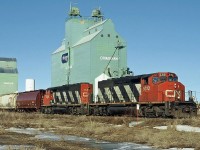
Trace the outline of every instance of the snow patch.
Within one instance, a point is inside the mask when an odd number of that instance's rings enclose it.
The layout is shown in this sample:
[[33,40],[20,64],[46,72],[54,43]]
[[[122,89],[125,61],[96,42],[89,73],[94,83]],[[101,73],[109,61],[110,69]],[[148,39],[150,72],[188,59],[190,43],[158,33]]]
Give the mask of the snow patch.
[[41,134],[42,132],[37,129],[31,128],[12,128],[14,127],[7,129],[4,130],[8,131],[18,133],[32,135],[37,134]]
[[142,123],[144,122],[142,121],[133,121],[129,123],[129,127],[133,127]]
[[152,128],[154,128],[154,129],[167,130],[168,126],[157,126]]
[[198,127],[194,127],[186,125],[177,125],[176,127],[177,131],[181,131],[190,132],[200,132],[200,128]]
[[[192,132],[198,132],[199,133],[200,132],[200,128],[198,127],[194,127],[187,125],[175,125],[177,126],[173,126],[175,127],[177,131]],[[155,128],[153,129],[167,130],[169,126],[157,126],[152,128]],[[172,125],[171,127],[173,127]]]
[[166,150],[194,150],[194,148],[171,148],[169,149],[163,149]]
[[[16,150],[27,149],[25,150],[30,149],[34,149],[37,147],[30,145],[0,145],[0,150]],[[41,150],[42,150],[42,149],[41,148]]]

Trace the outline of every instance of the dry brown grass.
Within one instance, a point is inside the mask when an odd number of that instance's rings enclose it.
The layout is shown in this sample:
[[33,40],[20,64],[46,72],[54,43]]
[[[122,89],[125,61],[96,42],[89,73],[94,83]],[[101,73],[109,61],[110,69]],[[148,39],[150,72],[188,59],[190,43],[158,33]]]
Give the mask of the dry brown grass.
[[[199,141],[200,137],[200,133],[192,133],[180,132],[176,131],[175,126],[179,124],[185,125],[189,125],[197,127],[200,127],[200,117],[195,118],[179,119],[153,119],[139,118],[139,121],[143,121],[143,123],[131,128],[127,125],[132,121],[137,119],[129,117],[111,117],[89,116],[80,116],[58,115],[47,115],[35,113],[26,114],[24,113],[15,113],[1,112],[0,115],[1,119],[0,126],[0,136],[5,134],[4,128],[13,127],[21,127],[28,128],[26,127],[43,128],[46,130],[54,130],[54,132],[60,135],[76,135],[98,139],[107,141],[130,142],[143,143],[156,146],[161,148],[180,147],[180,148],[187,147],[193,147],[200,150],[200,145]],[[52,147],[53,149],[65,147],[66,145],[61,141],[56,144],[52,145],[51,142],[45,141],[38,141],[36,146],[40,148]],[[153,129],[154,126],[162,126],[164,125],[170,128],[167,130],[161,130]]]

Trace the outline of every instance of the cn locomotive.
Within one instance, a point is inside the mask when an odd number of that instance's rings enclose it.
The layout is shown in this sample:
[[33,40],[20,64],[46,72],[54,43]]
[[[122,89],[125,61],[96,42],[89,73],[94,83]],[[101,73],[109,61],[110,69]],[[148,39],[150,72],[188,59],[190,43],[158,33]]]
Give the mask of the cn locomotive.
[[176,74],[169,72],[160,72],[156,73],[134,76],[129,76],[117,78],[113,78],[101,81],[98,82],[98,94],[94,97],[93,85],[89,83],[80,83],[48,88],[44,90],[40,90],[4,95],[0,97],[0,108],[5,109],[19,111],[39,111],[46,114],[61,113],[76,115],[98,115],[102,116],[113,115],[126,115],[146,117],[191,117],[197,115],[197,109],[196,104],[193,100],[187,101],[185,99],[185,88],[183,84],[179,82]]

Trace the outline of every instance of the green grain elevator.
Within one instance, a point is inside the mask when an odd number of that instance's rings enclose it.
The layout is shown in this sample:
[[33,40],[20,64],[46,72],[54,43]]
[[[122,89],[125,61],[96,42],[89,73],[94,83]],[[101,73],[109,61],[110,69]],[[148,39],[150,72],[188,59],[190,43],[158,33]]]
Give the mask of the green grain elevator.
[[70,10],[69,15],[65,23],[65,37],[61,45],[57,50],[52,53],[51,66],[52,68],[51,85],[54,86],[84,82],[88,82],[94,84],[97,77],[104,74],[110,78],[117,77],[125,76],[127,73],[127,58],[126,45],[124,40],[115,30],[114,25],[111,19],[104,19],[99,9],[93,10],[91,17],[82,17],[78,8],[73,6]]
[[16,58],[1,58],[0,56],[0,90],[1,88],[0,93],[0,95],[6,94],[13,93],[18,91],[18,77],[17,62]]

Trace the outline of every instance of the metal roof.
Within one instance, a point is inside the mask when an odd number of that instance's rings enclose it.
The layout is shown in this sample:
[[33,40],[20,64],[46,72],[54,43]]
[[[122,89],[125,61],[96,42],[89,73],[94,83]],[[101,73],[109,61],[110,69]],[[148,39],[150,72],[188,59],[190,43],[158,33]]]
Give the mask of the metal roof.
[[101,29],[100,31],[98,31],[94,33],[88,35],[84,37],[80,40],[73,46],[71,47],[76,47],[77,46],[85,43],[90,41],[102,31]]
[[15,61],[16,62],[17,61],[16,58],[8,58],[0,57],[0,61]]
[[101,25],[105,23],[108,19],[105,20],[100,22],[95,24],[95,25],[92,26],[85,30],[84,32],[86,32]]

